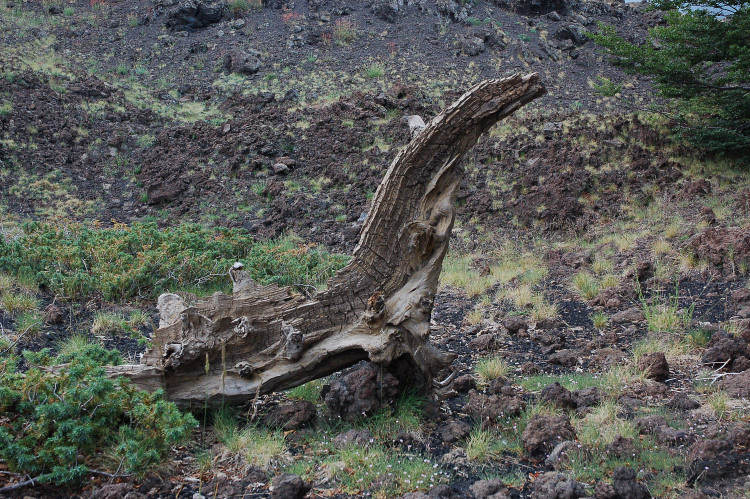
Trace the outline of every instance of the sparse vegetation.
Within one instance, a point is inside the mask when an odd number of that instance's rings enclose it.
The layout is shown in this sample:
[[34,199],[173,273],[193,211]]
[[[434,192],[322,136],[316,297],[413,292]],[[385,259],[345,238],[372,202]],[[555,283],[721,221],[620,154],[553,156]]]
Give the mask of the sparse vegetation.
[[507,376],[510,371],[510,367],[506,361],[500,356],[497,356],[479,360],[476,365],[475,369],[480,382],[485,384],[498,378]]

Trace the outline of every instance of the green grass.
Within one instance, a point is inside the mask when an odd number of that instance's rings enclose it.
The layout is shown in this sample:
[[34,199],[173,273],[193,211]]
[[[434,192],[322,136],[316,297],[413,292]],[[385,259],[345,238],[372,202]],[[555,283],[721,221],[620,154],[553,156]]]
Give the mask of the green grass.
[[321,379],[316,379],[291,389],[286,392],[287,397],[294,400],[305,400],[314,403],[319,403],[321,399],[320,393],[325,381]]
[[26,333],[28,335],[34,336],[40,332],[44,321],[43,313],[35,310],[22,312],[15,320],[15,329],[18,334]]
[[121,313],[105,312],[97,312],[95,315],[92,323],[91,332],[98,335],[104,335],[122,333],[130,331],[130,325],[125,317]]
[[501,356],[495,356],[479,360],[476,364],[475,371],[481,384],[486,384],[498,378],[507,376],[510,372],[510,366]]
[[417,456],[398,453],[378,445],[372,445],[367,447],[349,446],[341,450],[322,464],[344,493],[353,494],[371,493],[376,497],[399,497],[408,492],[425,491],[442,481],[444,474],[431,460]]
[[415,433],[421,432],[421,424],[424,414],[425,399],[414,390],[407,390],[398,398],[395,408],[386,407],[379,410],[369,417],[365,418],[358,422],[358,426],[370,430],[377,439],[386,441],[392,439],[398,432],[403,430]]
[[153,298],[166,291],[202,289],[213,291],[219,288],[228,290],[231,284],[226,274],[233,262],[240,261],[255,281],[264,284],[322,286],[350,257],[330,254],[293,236],[258,243],[245,231],[238,229],[209,228],[194,224],[183,224],[169,228],[160,228],[154,223],[135,223],[130,226],[119,224],[108,229],[84,224],[55,225],[32,222],[24,225],[21,233],[14,236],[0,236],[0,271],[12,274],[20,268],[30,268],[40,285],[44,285],[59,295],[70,298],[82,298],[100,291],[106,300],[123,300],[135,296]]
[[587,272],[585,271],[579,271],[573,278],[572,283],[574,290],[585,300],[590,300],[597,296],[600,289],[600,285],[596,278]]
[[216,438],[231,452],[243,457],[248,465],[255,466],[267,471],[272,464],[281,460],[286,450],[283,432],[252,426],[248,426],[242,429],[238,428],[238,420],[234,411],[230,409],[221,409],[215,414],[213,427]]
[[469,461],[484,462],[488,461],[493,456],[493,444],[494,436],[490,431],[479,428],[474,428],[468,438],[466,445],[466,454]]
[[10,102],[6,101],[4,101],[0,106],[0,116],[6,116],[10,115],[13,111],[13,106]]
[[370,79],[374,79],[379,78],[383,76],[385,72],[385,68],[384,64],[376,62],[377,63],[373,63],[366,68],[365,69],[365,76]]
[[594,326],[599,329],[602,329],[606,327],[609,321],[609,317],[604,313],[600,311],[596,311],[591,316],[591,320]]
[[0,307],[8,313],[14,315],[38,309],[39,303],[36,297],[27,293],[4,292],[0,297]]

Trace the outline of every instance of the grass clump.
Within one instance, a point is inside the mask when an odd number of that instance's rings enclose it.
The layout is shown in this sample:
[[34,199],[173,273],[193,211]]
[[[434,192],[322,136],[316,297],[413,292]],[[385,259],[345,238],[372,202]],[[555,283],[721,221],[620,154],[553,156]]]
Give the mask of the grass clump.
[[334,24],[332,35],[332,39],[337,45],[344,46],[349,44],[354,41],[357,37],[358,28],[355,22],[347,18],[343,18],[337,20]]
[[368,66],[365,70],[365,76],[370,79],[374,79],[382,77],[385,73],[385,67],[383,63],[375,62]]
[[39,303],[36,297],[27,293],[21,293],[5,292],[0,297],[0,304],[5,312],[15,315],[32,311],[38,309]]
[[97,312],[94,317],[91,329],[91,332],[95,334],[114,334],[126,332],[130,330],[130,326],[126,318],[121,313],[105,312]]
[[262,284],[320,286],[349,260],[347,256],[330,254],[291,236],[272,241],[259,243],[241,229],[208,228],[195,224],[183,224],[173,228],[161,229],[154,223],[117,224],[110,228],[81,224],[55,225],[32,222],[24,225],[22,233],[16,237],[0,236],[0,270],[10,272],[26,266],[36,275],[38,282],[61,296],[79,299],[100,291],[108,301],[123,300],[135,296],[155,297],[167,290],[183,289],[200,292],[211,292],[228,285],[227,270],[236,261],[242,261],[253,279]]
[[28,311],[21,314],[15,319],[15,329],[17,333],[21,334],[25,333],[29,335],[34,336],[40,332],[44,319],[42,314],[36,310]]
[[580,442],[587,446],[601,449],[615,440],[618,435],[628,438],[637,438],[638,432],[632,422],[618,417],[619,407],[615,400],[607,400],[593,409],[583,418],[573,420],[577,435]]
[[597,77],[599,83],[592,83],[593,88],[595,93],[605,97],[612,97],[620,93],[622,89],[622,84],[619,84],[607,78],[602,76]]
[[[12,471],[34,477],[37,482],[73,486],[81,484],[92,469],[142,474],[165,457],[170,447],[185,439],[196,425],[195,419],[188,414],[183,414],[171,403],[164,400],[160,392],[150,393],[139,391],[123,378],[109,379],[101,365],[119,361],[119,353],[106,350],[97,345],[88,344],[83,348],[62,352],[53,359],[48,349],[36,353],[24,352],[29,369],[23,373],[16,372],[17,359],[7,358],[0,360],[0,418],[5,423],[0,428],[0,458]],[[48,364],[68,364],[54,374],[40,369]]]
[[476,428],[469,435],[466,446],[466,454],[469,461],[484,462],[489,460],[493,454],[492,449],[492,445],[494,436],[490,431]]
[[536,293],[532,296],[531,305],[531,313],[530,315],[532,320],[538,322],[546,319],[550,319],[559,316],[559,309],[557,304],[548,302],[541,293]]
[[364,447],[348,446],[338,451],[322,465],[341,488],[344,493],[358,495],[367,492],[378,498],[399,497],[408,492],[425,491],[441,482],[444,475],[434,463],[418,456],[396,453],[376,444]]
[[597,279],[592,275],[584,271],[580,271],[573,277],[572,284],[574,289],[584,300],[590,300],[597,296],[600,289],[600,285]]
[[320,402],[321,398],[321,393],[324,383],[323,379],[316,379],[291,389],[286,392],[287,397],[294,400],[303,400],[315,403]]
[[476,269],[472,268],[472,255],[463,255],[459,256],[449,255],[444,260],[440,277],[441,284],[455,287],[464,290],[471,298],[482,294],[489,288],[495,284],[498,280],[491,274],[481,275]]
[[229,451],[242,456],[249,465],[256,466],[267,471],[271,465],[282,458],[286,451],[283,432],[252,426],[239,429],[237,417],[234,411],[227,409],[221,409],[216,414],[214,420],[214,431],[217,439],[226,446]]
[[674,294],[668,297],[658,294],[649,302],[642,298],[641,299],[644,315],[648,324],[648,331],[656,333],[676,333],[687,329],[692,319],[694,304],[689,305],[685,310],[680,307],[678,291],[676,289]]
[[598,329],[602,329],[606,327],[609,321],[609,318],[604,312],[598,311],[593,313],[590,317],[594,327]]
[[484,384],[488,383],[498,378],[507,376],[510,372],[510,365],[502,358],[498,356],[483,359],[477,362],[475,367],[475,371],[480,382]]
[[370,430],[376,438],[383,440],[389,440],[400,431],[405,430],[410,432],[417,433],[421,430],[421,423],[423,418],[425,401],[415,390],[407,389],[401,395],[397,401],[394,408],[385,407],[381,409],[368,418],[366,418],[359,424]]

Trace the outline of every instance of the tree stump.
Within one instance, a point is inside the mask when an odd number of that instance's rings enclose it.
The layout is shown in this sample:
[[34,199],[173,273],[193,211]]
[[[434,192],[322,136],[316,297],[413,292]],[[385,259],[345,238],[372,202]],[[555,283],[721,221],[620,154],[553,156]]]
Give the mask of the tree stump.
[[461,158],[492,125],[546,92],[537,74],[515,75],[507,78],[480,82],[427,124],[395,158],[376,192],[351,261],[329,281],[327,289],[310,298],[277,285],[261,286],[253,282],[238,263],[228,272],[234,284],[233,295],[217,293],[188,307],[176,294],[166,294],[159,297],[160,325],[154,334],[153,347],[146,351],[140,364],[109,367],[109,374],[126,376],[141,389],[164,389],[168,399],[181,404],[240,403],[266,393],[288,389],[345,368],[365,359],[387,366],[398,378],[417,377],[429,387],[439,372],[451,364],[454,357],[429,343],[430,319],[443,259],[446,254],[455,216],[454,204],[462,173]]

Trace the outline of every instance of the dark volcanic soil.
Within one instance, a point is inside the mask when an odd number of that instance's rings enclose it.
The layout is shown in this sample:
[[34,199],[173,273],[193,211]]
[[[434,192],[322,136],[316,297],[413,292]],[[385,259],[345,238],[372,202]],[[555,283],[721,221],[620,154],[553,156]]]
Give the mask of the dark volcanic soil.
[[[344,479],[365,465],[345,464],[332,443],[348,431],[376,433],[348,435],[363,449],[374,442],[398,459],[430,463],[433,481],[401,487],[419,492],[407,497],[556,497],[744,497],[750,485],[750,390],[750,293],[747,274],[750,263],[750,182],[746,174],[671,141],[666,118],[643,111],[655,101],[650,83],[622,73],[584,34],[600,21],[614,25],[631,40],[643,40],[647,28],[664,22],[661,16],[630,3],[572,0],[510,1],[235,1],[205,15],[186,15],[176,0],[51,2],[0,0],[0,236],[13,237],[10,228],[25,220],[127,222],[150,219],[166,227],[190,220],[209,225],[242,227],[262,240],[292,232],[339,252],[352,252],[370,201],[389,164],[410,138],[406,116],[417,114],[427,121],[479,80],[521,72],[539,72],[549,94],[491,130],[466,159],[449,262],[464,276],[444,272],[432,319],[433,342],[456,355],[457,378],[443,400],[424,400],[419,428],[379,427],[369,419],[343,423],[313,390],[313,409],[288,393],[269,396],[242,411],[268,426],[274,411],[318,418],[284,430],[284,454],[262,471],[218,441],[211,429],[173,451],[168,464],[143,479],[95,477],[79,497],[273,497],[269,480],[286,472],[301,476],[314,487],[309,497],[387,497],[388,473],[354,487]],[[18,338],[14,350],[41,350],[78,331],[135,359],[152,328],[142,326],[140,334],[90,334],[95,312],[144,309],[153,316],[154,303],[111,304],[95,296],[85,303],[70,303],[40,290],[41,307],[59,306],[63,322],[44,325],[39,336]],[[31,486],[13,493],[18,497],[71,497],[80,492]],[[17,316],[0,308],[3,337],[16,330]],[[480,372],[488,359],[505,361],[498,375],[485,380]],[[0,463],[0,486],[19,480]],[[485,437],[488,452],[476,454]]]

